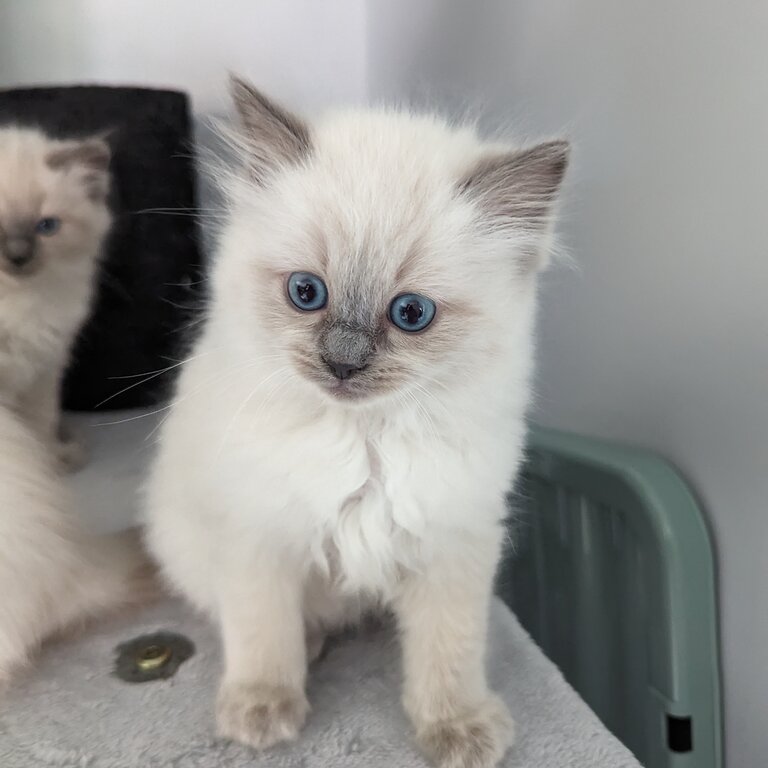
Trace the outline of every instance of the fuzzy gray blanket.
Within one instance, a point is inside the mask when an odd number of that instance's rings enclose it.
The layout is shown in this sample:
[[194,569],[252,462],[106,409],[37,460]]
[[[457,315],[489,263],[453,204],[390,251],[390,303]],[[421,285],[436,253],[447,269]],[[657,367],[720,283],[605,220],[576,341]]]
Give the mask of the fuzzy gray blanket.
[[[260,754],[214,737],[212,706],[220,665],[219,648],[214,628],[177,601],[166,600],[138,615],[109,620],[80,637],[50,645],[32,670],[19,679],[0,706],[0,767],[5,768],[354,768],[423,768],[427,766],[413,747],[409,725],[399,705],[399,650],[390,629],[370,630],[336,640],[311,670],[308,694],[313,708],[299,742]],[[490,680],[510,706],[517,723],[518,739],[502,765],[508,768],[640,768],[628,751],[610,734],[525,633],[510,612],[499,601],[493,605],[489,653]],[[117,648],[135,638],[160,631],[176,632],[194,643],[195,653],[168,678],[138,683],[125,681],[114,674]]]

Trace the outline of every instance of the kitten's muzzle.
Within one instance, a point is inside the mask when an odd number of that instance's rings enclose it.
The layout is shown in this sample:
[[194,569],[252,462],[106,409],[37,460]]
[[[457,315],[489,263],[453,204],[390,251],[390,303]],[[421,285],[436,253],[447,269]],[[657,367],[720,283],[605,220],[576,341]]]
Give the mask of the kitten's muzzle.
[[34,256],[34,241],[29,238],[13,238],[5,241],[2,253],[4,259],[11,271],[18,272],[26,271],[27,268],[33,260]]
[[332,374],[340,380],[344,380],[348,379],[357,373],[367,368],[367,365],[359,366],[342,362],[333,361],[329,361],[323,358],[323,360]]
[[343,381],[366,369],[374,353],[374,338],[367,330],[355,327],[342,323],[332,323],[323,333],[320,340],[320,353],[323,362],[336,379]]

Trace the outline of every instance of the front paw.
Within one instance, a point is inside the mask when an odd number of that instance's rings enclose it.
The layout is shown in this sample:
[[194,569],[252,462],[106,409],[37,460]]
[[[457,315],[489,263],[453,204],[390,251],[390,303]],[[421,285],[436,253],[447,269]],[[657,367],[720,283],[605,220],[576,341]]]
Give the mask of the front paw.
[[426,757],[438,768],[494,768],[514,741],[514,723],[505,706],[498,697],[492,696],[480,705],[469,710],[460,716],[444,720],[417,725],[417,740]]
[[217,729],[220,736],[263,750],[277,742],[295,740],[305,720],[309,707],[304,691],[290,689],[284,686],[272,686],[256,683],[224,683],[220,690],[217,703]]

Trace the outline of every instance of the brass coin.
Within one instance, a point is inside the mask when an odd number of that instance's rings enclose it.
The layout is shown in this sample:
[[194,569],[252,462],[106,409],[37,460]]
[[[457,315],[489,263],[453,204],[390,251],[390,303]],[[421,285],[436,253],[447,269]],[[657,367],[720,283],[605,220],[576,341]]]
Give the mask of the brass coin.
[[144,672],[151,671],[161,668],[171,659],[172,653],[171,649],[167,646],[163,645],[153,644],[140,649],[136,655],[136,664],[139,669]]
[[182,664],[194,654],[195,650],[193,643],[183,636],[172,632],[160,631],[155,633],[138,636],[116,647],[113,674],[120,679],[129,683],[145,683],[158,680],[164,680],[174,676]]

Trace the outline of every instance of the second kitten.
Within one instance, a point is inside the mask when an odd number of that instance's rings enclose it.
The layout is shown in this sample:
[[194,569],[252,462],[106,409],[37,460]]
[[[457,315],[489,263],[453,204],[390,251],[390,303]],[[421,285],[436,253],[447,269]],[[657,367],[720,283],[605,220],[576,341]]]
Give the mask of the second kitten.
[[110,149],[101,138],[65,141],[52,140],[36,129],[15,127],[0,128],[0,405],[17,412],[55,451],[64,466],[77,465],[81,459],[79,445],[58,440],[60,382],[76,336],[89,311],[93,294],[98,258],[112,219],[108,207]]

